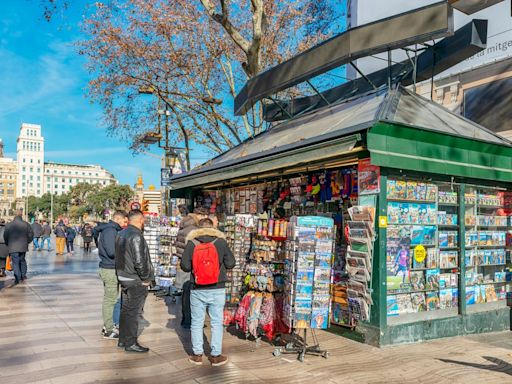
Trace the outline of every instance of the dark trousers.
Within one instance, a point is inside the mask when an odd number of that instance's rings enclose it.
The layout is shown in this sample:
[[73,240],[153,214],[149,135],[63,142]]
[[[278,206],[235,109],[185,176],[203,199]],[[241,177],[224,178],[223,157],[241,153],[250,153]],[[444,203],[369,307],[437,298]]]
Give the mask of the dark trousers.
[[12,253],[10,254],[11,258],[13,273],[14,271],[15,282],[16,284],[20,282],[22,280],[26,278],[27,270],[27,266],[25,256],[25,252],[20,252],[18,253]]
[[73,241],[67,241],[66,243],[67,249],[68,254],[70,252],[74,252],[74,246]]
[[90,250],[90,246],[91,242],[84,242],[84,246],[85,252],[89,252]]
[[182,325],[190,326],[191,324],[191,303],[190,305],[191,288],[192,284],[191,281],[188,281],[183,284],[182,293]]
[[142,311],[148,292],[147,287],[142,285],[140,281],[133,282],[129,281],[120,281],[122,289],[121,294],[121,309],[119,329],[119,342],[124,343],[126,347],[132,346],[137,342],[139,317]]

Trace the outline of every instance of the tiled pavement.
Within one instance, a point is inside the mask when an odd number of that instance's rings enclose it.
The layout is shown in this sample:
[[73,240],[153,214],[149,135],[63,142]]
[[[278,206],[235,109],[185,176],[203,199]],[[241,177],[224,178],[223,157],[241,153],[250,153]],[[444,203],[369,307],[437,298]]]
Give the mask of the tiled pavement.
[[30,267],[33,273],[27,283],[13,288],[0,290],[0,383],[69,383],[76,384],[89,382],[110,383],[122,382],[135,383],[192,383],[196,384],[233,383],[323,383],[426,383],[512,383],[512,334],[508,332],[437,340],[419,344],[390,347],[379,349],[324,332],[319,333],[321,345],[330,351],[330,358],[308,357],[304,363],[298,362],[294,356],[272,357],[273,347],[263,342],[259,345],[227,333],[225,337],[225,352],[230,356],[230,363],[223,367],[213,368],[209,366],[195,367],[188,364],[187,353],[190,343],[189,333],[179,328],[179,303],[165,302],[149,294],[144,316],[152,323],[143,331],[141,342],[151,348],[151,353],[143,355],[128,354],[118,349],[113,341],[100,338],[102,286],[95,272],[97,267],[96,256],[60,256],[44,253],[30,256]]

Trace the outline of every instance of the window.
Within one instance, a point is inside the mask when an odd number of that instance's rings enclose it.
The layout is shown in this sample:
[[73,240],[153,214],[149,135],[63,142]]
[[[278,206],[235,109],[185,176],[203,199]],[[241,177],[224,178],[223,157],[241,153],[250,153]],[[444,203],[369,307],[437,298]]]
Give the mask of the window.
[[25,194],[25,189],[22,189],[22,194]]
[[22,175],[22,180],[25,180],[26,178],[26,176],[24,175]]
[[37,180],[40,181],[41,177],[40,179],[40,176],[37,176]]
[[29,169],[30,173],[34,172],[33,171],[33,169],[31,166]]
[[30,163],[33,163],[33,159],[30,159]]
[[64,172],[65,171],[61,170],[61,174],[64,174]]
[[26,171],[26,167],[24,165],[22,168],[23,173],[24,172]]
[[62,189],[65,189],[66,188],[65,185],[62,185]]
[[38,164],[40,164],[40,159],[37,160]]
[[40,188],[40,183],[37,183],[37,187]]
[[70,171],[68,171],[68,173],[70,176],[72,172]]
[[30,175],[29,179],[30,177],[30,180],[33,180],[33,175]]
[[25,163],[25,158],[23,158],[22,162]]
[[62,182],[65,182],[65,178],[62,178]]
[[37,194],[40,195],[41,194],[40,190],[37,190]]
[[58,189],[58,185],[56,183],[54,186],[55,189]]
[[51,186],[50,184],[47,184],[47,189],[49,190]]

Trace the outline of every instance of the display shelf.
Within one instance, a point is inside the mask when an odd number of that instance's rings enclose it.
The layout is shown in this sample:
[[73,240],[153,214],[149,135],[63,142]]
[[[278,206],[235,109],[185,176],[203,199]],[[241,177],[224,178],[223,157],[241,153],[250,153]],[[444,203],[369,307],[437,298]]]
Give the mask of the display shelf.
[[420,200],[410,199],[392,198],[388,198],[387,200],[391,202],[402,202],[407,203],[430,204],[434,204],[437,202],[434,200]]
[[453,267],[445,268],[447,267],[443,268],[441,267],[437,269],[442,270],[456,271],[451,273],[457,273],[457,275],[460,271],[459,272],[459,267]]
[[507,282],[505,281],[503,282],[485,282],[477,284],[466,284],[466,287],[477,286],[488,285],[492,285],[507,284],[511,282]]
[[446,250],[457,250],[457,251],[461,248],[458,246],[454,246],[456,247],[439,247],[440,252],[441,251]]
[[418,244],[412,245],[411,243],[410,248],[413,249],[418,246],[421,245],[426,248],[434,248],[437,246],[434,244],[429,244],[431,245],[425,244]]
[[460,205],[456,203],[444,203],[440,202],[439,201],[438,206],[443,207],[457,207]]
[[451,228],[455,229],[459,228],[459,225],[455,225],[441,224],[437,224],[438,227],[447,228]]
[[473,248],[482,248],[486,249],[499,248],[505,248],[505,244],[501,245],[478,245]]

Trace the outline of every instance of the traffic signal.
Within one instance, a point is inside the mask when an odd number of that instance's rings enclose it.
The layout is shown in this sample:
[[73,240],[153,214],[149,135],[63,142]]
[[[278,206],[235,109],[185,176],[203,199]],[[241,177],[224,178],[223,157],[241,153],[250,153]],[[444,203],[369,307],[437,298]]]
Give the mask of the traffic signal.
[[143,200],[142,202],[142,206],[141,208],[142,212],[147,212],[148,210],[149,205],[149,201],[147,200]]

